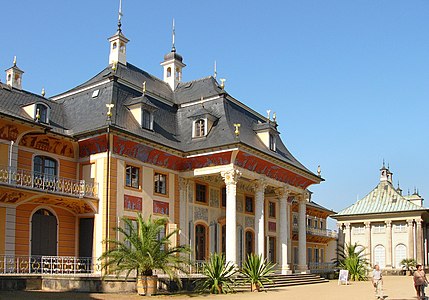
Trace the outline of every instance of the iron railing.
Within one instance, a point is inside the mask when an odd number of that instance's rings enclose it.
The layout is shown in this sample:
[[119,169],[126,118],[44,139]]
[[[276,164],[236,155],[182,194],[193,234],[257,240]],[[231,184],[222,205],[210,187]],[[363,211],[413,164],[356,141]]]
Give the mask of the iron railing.
[[96,258],[84,257],[54,256],[26,256],[4,255],[0,255],[0,274],[50,274],[61,275],[84,274],[93,274],[101,271],[101,264]]
[[[338,238],[338,234],[336,231],[328,229],[323,229],[308,227],[306,227],[306,233],[309,234],[319,236],[323,236],[327,237]],[[298,232],[298,224],[293,224],[293,230],[294,232]]]
[[9,167],[0,166],[0,184],[4,184],[16,187],[20,187],[33,189],[41,191],[62,194],[82,198],[98,198],[98,183],[89,183],[84,180],[77,180],[50,175]]

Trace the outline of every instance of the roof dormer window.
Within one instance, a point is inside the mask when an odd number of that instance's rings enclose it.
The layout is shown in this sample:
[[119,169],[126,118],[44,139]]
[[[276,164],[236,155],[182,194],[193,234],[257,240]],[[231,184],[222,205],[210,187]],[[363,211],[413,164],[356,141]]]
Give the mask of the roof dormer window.
[[39,103],[40,104],[36,104],[36,107],[35,114],[34,118],[36,122],[45,123],[49,123],[48,114],[48,107],[43,104]]
[[275,152],[276,150],[276,139],[274,135],[273,134],[269,134],[269,144],[270,150]]
[[203,137],[207,135],[207,132],[206,119],[197,119],[199,120],[195,120],[193,126],[193,136],[194,138]]
[[150,130],[153,130],[153,113],[147,109],[143,108],[142,109],[142,128]]

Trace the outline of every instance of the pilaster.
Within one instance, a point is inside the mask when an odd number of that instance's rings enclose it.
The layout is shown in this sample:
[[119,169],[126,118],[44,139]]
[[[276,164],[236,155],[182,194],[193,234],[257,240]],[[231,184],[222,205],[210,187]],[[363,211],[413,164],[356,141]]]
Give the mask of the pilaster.
[[385,222],[386,226],[386,268],[392,268],[392,225],[390,220],[386,220]]
[[408,240],[408,258],[415,258],[414,253],[414,234],[413,221],[412,219],[408,219],[407,222]]

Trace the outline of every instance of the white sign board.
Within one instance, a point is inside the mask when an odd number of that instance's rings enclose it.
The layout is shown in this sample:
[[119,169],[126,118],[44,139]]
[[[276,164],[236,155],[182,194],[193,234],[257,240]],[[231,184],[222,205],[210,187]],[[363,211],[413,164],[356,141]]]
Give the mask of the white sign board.
[[348,270],[340,270],[339,274],[338,285],[342,284],[344,281],[347,286],[348,282]]

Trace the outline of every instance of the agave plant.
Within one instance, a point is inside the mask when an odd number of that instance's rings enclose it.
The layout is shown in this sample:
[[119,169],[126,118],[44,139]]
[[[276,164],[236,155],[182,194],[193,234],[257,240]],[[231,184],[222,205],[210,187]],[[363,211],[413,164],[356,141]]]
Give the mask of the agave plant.
[[356,244],[347,244],[343,247],[340,247],[337,252],[338,258],[337,263],[340,268],[348,270],[351,281],[362,281],[367,280],[367,273],[369,264],[367,259],[364,253],[365,249],[363,246]]
[[224,293],[233,292],[233,287],[234,281],[232,277],[236,274],[235,266],[230,262],[226,262],[224,254],[213,253],[210,257],[209,261],[203,265],[203,274],[207,277],[201,280],[197,288],[199,290],[202,292],[208,291],[213,294],[220,294]]
[[244,274],[246,284],[248,281],[251,285],[251,291],[260,291],[264,287],[264,283],[272,283],[272,281],[267,277],[274,272],[275,264],[267,260],[262,258],[263,255],[249,254],[241,272],[243,276]]

